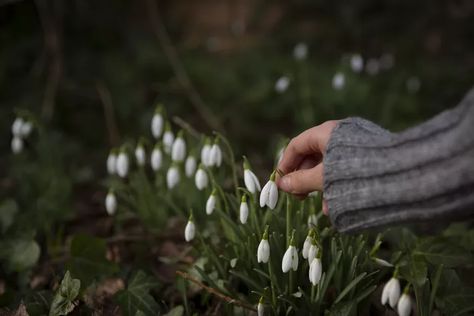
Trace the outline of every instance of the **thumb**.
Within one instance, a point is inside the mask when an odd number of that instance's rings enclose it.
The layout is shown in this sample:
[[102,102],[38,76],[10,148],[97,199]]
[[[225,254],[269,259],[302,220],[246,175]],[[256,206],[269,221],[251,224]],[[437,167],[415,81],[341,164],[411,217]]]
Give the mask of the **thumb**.
[[306,194],[313,191],[321,191],[323,182],[323,164],[321,163],[310,169],[301,169],[290,173],[286,175],[279,179],[278,184],[281,190],[294,194]]

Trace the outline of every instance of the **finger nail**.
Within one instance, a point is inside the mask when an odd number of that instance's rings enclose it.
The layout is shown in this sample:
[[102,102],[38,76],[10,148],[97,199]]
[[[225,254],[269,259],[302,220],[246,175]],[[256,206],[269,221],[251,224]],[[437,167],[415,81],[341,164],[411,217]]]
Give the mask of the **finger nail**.
[[286,176],[282,177],[279,183],[280,189],[287,192],[291,192],[291,180],[289,176]]

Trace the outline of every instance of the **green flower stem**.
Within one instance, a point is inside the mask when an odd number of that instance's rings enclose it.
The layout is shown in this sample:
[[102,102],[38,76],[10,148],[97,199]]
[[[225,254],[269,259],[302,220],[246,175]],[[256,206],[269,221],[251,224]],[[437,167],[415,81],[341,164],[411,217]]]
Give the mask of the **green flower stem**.
[[315,286],[311,284],[311,294],[310,301],[312,302],[316,301],[315,300],[316,286]]
[[226,138],[220,133],[218,132],[214,132],[214,134],[220,138],[222,140],[226,147],[228,151],[229,157],[230,159],[229,164],[232,170],[232,175],[235,188],[235,193],[237,197],[238,195],[238,184],[237,171],[235,165],[236,165],[234,153],[232,148],[230,144]]
[[289,291],[288,295],[291,295],[293,293],[294,285],[293,287],[294,276],[294,272],[290,267],[289,276],[289,282],[288,291]]
[[286,210],[286,248],[288,248],[290,243],[291,233],[291,205],[290,198],[289,194],[286,194],[287,199]]
[[255,203],[252,203],[251,199],[253,199],[253,197],[250,197],[249,202],[248,202],[250,206],[251,217],[251,221],[254,231],[256,231],[257,235],[257,236],[261,236],[262,233],[260,223],[256,213],[257,211],[256,206],[255,208]]
[[273,307],[275,307],[277,302],[276,303],[276,299],[275,286],[273,281],[274,279],[273,274],[273,270],[271,264],[271,260],[269,260],[268,265],[268,269],[270,278],[272,297],[272,301]]

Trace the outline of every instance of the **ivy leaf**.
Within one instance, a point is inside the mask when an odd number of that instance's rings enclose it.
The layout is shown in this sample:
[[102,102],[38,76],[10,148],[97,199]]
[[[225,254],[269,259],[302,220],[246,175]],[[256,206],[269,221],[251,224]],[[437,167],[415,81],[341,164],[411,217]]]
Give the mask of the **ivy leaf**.
[[81,284],[80,280],[71,278],[69,270],[67,271],[57,291],[56,292],[51,305],[49,316],[53,316],[66,315],[73,311],[75,306],[74,301],[76,298],[78,296]]
[[78,235],[72,238],[70,250],[72,256],[67,265],[68,268],[74,276],[80,279],[85,286],[91,284],[95,279],[109,275],[117,271],[117,266],[107,260],[105,256],[106,252],[106,244],[104,240],[86,235]]
[[129,280],[127,288],[118,292],[116,295],[116,302],[120,305],[123,315],[128,316],[134,316],[138,314],[148,316],[160,314],[160,307],[153,297],[149,293],[151,289],[155,288],[159,285],[153,277],[148,276],[142,271],[138,271]]

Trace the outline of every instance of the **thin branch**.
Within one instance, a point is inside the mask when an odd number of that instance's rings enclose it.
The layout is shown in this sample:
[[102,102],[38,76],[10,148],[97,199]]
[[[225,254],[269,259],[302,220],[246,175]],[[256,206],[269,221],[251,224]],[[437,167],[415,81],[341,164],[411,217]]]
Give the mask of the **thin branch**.
[[96,82],[96,88],[103,105],[105,120],[106,118],[106,125],[109,137],[109,141],[112,146],[116,146],[119,144],[120,138],[116,121],[112,100],[110,92],[106,86],[101,82]]
[[227,302],[227,303],[236,305],[247,309],[252,311],[257,312],[257,311],[254,306],[250,305],[246,303],[232,298],[222,293],[215,289],[205,285],[201,282],[187,273],[182,271],[176,270],[176,274],[184,278],[185,279],[190,281],[202,288],[208,292]]
[[180,59],[179,58],[176,50],[172,43],[159,14],[157,5],[155,0],[144,0],[146,3],[149,19],[152,26],[153,30],[174,72],[176,77],[185,90],[189,100],[195,109],[206,123],[213,129],[223,131],[222,127],[218,119],[205,103],[190,79]]
[[176,124],[186,131],[192,136],[198,140],[200,140],[201,137],[199,132],[195,130],[192,126],[181,118],[177,116],[174,116],[172,119],[175,124]]

